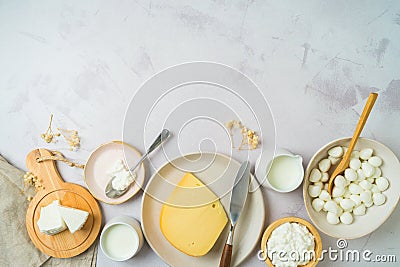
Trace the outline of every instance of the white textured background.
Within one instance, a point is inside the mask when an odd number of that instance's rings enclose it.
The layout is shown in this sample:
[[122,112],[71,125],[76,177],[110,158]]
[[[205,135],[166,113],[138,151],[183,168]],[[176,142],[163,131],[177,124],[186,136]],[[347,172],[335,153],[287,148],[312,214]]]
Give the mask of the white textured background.
[[[141,83],[155,73],[171,65],[196,60],[220,62],[241,70],[256,83],[267,97],[276,120],[277,144],[302,155],[307,163],[315,151],[330,140],[351,135],[365,100],[370,91],[378,91],[380,95],[362,135],[387,144],[399,157],[400,146],[400,1],[260,1],[146,1],[142,0],[120,1],[34,1],[0,0],[0,153],[18,167],[25,168],[25,155],[35,147],[45,147],[62,150],[66,155],[83,163],[91,151],[100,144],[115,139],[121,139],[123,116],[129,100]],[[371,235],[349,242],[349,249],[365,248],[378,253],[395,254],[399,263],[400,234],[398,223],[400,216],[398,207],[388,221]],[[264,190],[268,211],[268,222],[287,215],[295,215],[307,218],[300,190],[287,194],[279,194]],[[77,152],[68,152],[66,144],[47,145],[38,137],[46,128],[50,112],[55,114],[54,124],[60,127],[78,129],[82,139],[82,148]],[[103,205],[106,220],[116,214],[132,212],[138,219],[140,196],[125,204],[115,207]],[[120,266],[135,263],[139,266],[163,266],[162,261],[146,246],[138,256]],[[66,180],[82,184],[82,171],[59,166]],[[263,264],[256,259],[255,252],[243,265],[250,266]],[[335,240],[322,234],[324,247],[335,246]],[[99,266],[117,265],[105,259],[100,251],[98,261]],[[335,263],[324,261],[321,266],[346,266],[346,263]]]

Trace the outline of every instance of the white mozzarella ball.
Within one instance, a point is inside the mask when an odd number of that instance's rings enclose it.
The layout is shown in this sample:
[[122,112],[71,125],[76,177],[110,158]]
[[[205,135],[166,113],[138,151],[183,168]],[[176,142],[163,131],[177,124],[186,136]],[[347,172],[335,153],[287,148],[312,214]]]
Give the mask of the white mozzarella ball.
[[324,206],[325,202],[322,200],[318,198],[315,198],[312,202],[312,207],[313,207],[315,211],[320,212]]
[[347,225],[352,223],[353,221],[353,217],[350,212],[346,212],[348,211],[344,212],[340,217],[340,220],[342,223]]
[[326,173],[323,173],[321,178],[321,182],[325,182],[324,183],[328,181],[329,179],[329,174],[325,172]]
[[375,170],[375,169],[372,165],[367,162],[363,162],[361,166],[362,169],[366,177],[370,177],[374,174]]
[[346,179],[350,181],[354,181],[357,180],[357,174],[354,169],[349,168],[348,167],[345,171],[344,175]]
[[309,178],[309,181],[312,182],[317,182],[321,180],[322,175],[319,169],[315,168],[311,171]]
[[326,172],[330,169],[331,165],[331,161],[328,159],[324,159],[320,161],[318,165],[318,166],[321,171],[322,172]]
[[358,169],[357,172],[358,181],[359,179],[360,181],[365,179],[366,177],[362,169]]
[[375,180],[374,178],[367,178],[366,180],[372,184],[376,181]]
[[362,204],[358,206],[353,209],[353,214],[359,216],[365,215],[366,211],[366,208],[364,204]]
[[370,191],[373,193],[379,193],[382,191],[380,190],[379,190],[378,186],[375,184],[373,184]]
[[350,161],[349,165],[351,169],[358,171],[356,170],[360,169],[361,165],[361,161],[357,158],[352,158]]
[[368,203],[372,201],[372,192],[368,190],[365,191],[360,194],[361,201],[364,203]]
[[385,203],[386,199],[386,196],[384,194],[380,193],[374,193],[373,196],[373,203],[378,206],[379,206]]
[[344,199],[340,202],[340,206],[346,211],[348,211],[352,210],[352,209],[355,205],[354,201],[350,199]]
[[337,187],[335,186],[332,191],[332,197],[340,197],[344,195],[345,189],[344,187]]
[[336,212],[337,216],[341,216],[343,214],[344,210],[338,205],[337,206],[337,214]]
[[348,187],[346,187],[345,190],[343,197],[344,198],[349,199],[351,195],[351,192],[350,192]]
[[375,167],[380,167],[382,164],[382,159],[380,157],[376,156],[372,156],[372,157],[368,159],[368,163]]
[[329,212],[336,213],[338,212],[336,211],[338,211],[336,202],[332,201],[334,200],[331,200],[327,201],[324,205],[324,209]]
[[379,167],[375,167],[375,171],[373,175],[370,177],[375,178],[377,178],[381,176],[382,172],[380,168]]
[[331,165],[333,165],[337,164],[340,160],[342,158],[331,157],[333,156],[328,156],[328,158],[331,162]]
[[339,146],[335,146],[337,147],[334,147],[328,150],[328,155],[336,158],[340,158],[343,154],[343,148]]
[[351,158],[359,159],[360,155],[360,152],[356,150],[353,150],[351,154]]
[[356,207],[357,206],[361,204],[361,199],[360,195],[356,194],[354,194],[350,196],[350,199],[354,201]]
[[364,191],[362,187],[354,183],[351,183],[349,186],[349,191],[353,194],[360,194]]
[[323,190],[327,191],[328,189],[328,183],[325,183],[323,189]]
[[377,188],[381,191],[385,191],[389,187],[389,183],[388,179],[387,179],[383,177],[378,177],[380,178],[375,179],[375,181]]
[[334,180],[334,184],[336,187],[340,187],[344,188],[346,186],[346,182],[345,178],[341,175],[338,175]]
[[365,148],[366,149],[362,149],[360,152],[360,158],[364,160],[368,160],[372,155],[373,151],[371,148]]
[[338,204],[340,204],[340,201],[343,200],[343,197],[336,197],[332,199],[334,200],[332,201],[334,201]]
[[313,184],[316,186],[322,187],[321,188],[322,190],[323,186],[323,183],[321,182],[317,182]]
[[372,185],[372,183],[367,180],[363,180],[359,182],[359,184],[364,190],[368,190],[371,189]]
[[369,208],[370,207],[374,205],[374,202],[371,200],[370,202],[364,203],[365,207]]
[[309,185],[308,190],[309,195],[312,197],[318,197],[321,192],[321,186],[311,185]]
[[337,215],[335,213],[329,212],[327,214],[327,220],[329,224],[333,224],[334,225],[339,223],[339,219]]
[[319,196],[319,198],[323,200],[323,201],[327,201],[331,199],[331,197],[329,193],[328,194],[327,190],[322,190]]

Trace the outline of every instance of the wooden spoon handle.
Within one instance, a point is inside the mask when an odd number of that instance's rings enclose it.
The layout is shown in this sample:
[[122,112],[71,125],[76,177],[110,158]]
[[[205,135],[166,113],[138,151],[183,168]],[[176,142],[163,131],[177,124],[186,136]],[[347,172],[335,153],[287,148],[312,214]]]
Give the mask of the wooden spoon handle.
[[39,178],[42,184],[46,190],[50,189],[54,189],[61,188],[61,186],[64,182],[61,177],[56,167],[55,162],[51,160],[47,160],[39,163],[37,160],[39,158],[54,155],[49,150],[45,149],[35,149],[28,154],[26,158],[26,164],[29,171]]
[[232,245],[228,244],[225,244],[221,258],[220,262],[219,267],[230,267],[231,261],[232,249]]
[[363,111],[361,115],[358,123],[353,136],[349,145],[349,147],[347,153],[351,153],[352,152],[361,133],[370,113],[379,94],[375,93],[370,93]]

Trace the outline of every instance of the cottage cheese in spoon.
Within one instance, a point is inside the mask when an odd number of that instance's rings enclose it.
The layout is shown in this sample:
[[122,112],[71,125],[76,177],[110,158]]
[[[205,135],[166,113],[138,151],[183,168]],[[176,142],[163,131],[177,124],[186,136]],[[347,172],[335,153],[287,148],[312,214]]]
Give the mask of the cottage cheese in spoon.
[[122,159],[120,159],[116,161],[112,167],[108,172],[108,173],[111,177],[115,177],[112,182],[112,187],[116,190],[123,190],[127,188],[136,178],[136,173],[131,174],[131,173],[125,165]]

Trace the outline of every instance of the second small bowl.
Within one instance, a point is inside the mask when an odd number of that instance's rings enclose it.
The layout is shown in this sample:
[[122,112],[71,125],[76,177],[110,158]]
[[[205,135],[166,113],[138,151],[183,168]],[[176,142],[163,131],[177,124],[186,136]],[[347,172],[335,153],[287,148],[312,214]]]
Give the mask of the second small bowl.
[[[322,252],[322,243],[321,238],[316,228],[312,224],[305,220],[297,217],[286,217],[277,220],[268,226],[263,235],[261,243],[261,250],[263,253],[267,252],[267,243],[270,236],[273,231],[279,226],[287,222],[292,223],[297,223],[305,226],[308,230],[314,237],[315,246],[314,251],[315,253],[312,260],[306,264],[301,266],[307,267],[311,267],[316,266],[321,256]],[[263,255],[268,266],[272,267],[274,266],[268,256]]]
[[129,259],[134,256],[139,252],[143,245],[143,236],[139,222],[135,219],[131,217],[127,216],[119,216],[115,217],[106,224],[103,229],[100,238],[100,245],[101,249],[106,256],[112,260],[117,261],[124,261]]

